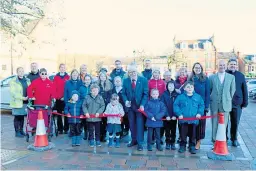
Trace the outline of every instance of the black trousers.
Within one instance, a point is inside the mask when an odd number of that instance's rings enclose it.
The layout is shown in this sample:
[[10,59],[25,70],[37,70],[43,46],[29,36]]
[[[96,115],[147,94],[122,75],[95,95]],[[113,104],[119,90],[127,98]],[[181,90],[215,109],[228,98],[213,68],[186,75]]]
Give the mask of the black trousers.
[[15,132],[19,131],[23,131],[24,121],[24,115],[16,115],[18,116],[14,116],[14,124]]
[[70,133],[71,137],[74,136],[80,136],[81,134],[81,124],[79,123],[71,123],[69,124],[70,126]]
[[88,129],[89,133],[89,139],[87,140],[94,140],[94,131],[95,133],[95,137],[96,141],[100,141],[100,133],[101,123],[100,121],[98,122],[87,122]]
[[[63,125],[62,116],[58,115],[57,116],[57,123],[58,131],[64,131],[62,130],[67,131],[69,130],[69,126],[68,119],[67,117],[64,117],[64,127]],[[60,100],[56,100],[56,109],[58,113],[63,113],[65,105],[65,102]]]
[[81,130],[84,129],[84,133],[86,133],[88,129],[87,128],[87,123],[86,119],[81,119]]
[[163,135],[165,134],[166,141],[165,139],[166,144],[173,144],[175,143],[176,135],[177,120],[172,120],[168,121],[164,121],[164,127],[161,128],[161,137],[165,136]]
[[191,124],[184,123],[180,124],[180,135],[181,139],[180,146],[186,146],[187,142],[187,135],[189,138],[189,145],[190,147],[194,147],[196,143],[196,126],[198,125],[192,124]]
[[[241,107],[236,107],[238,108],[232,108],[232,111],[230,113],[230,121],[231,125],[230,129],[231,141],[237,140],[237,136],[238,128],[242,112],[242,111]],[[228,127],[227,125],[226,136],[227,134],[227,140],[228,138]]]
[[159,127],[160,128],[156,128],[148,127],[148,132],[147,141],[148,145],[151,145],[152,144],[153,132],[155,133],[155,137],[157,146],[159,146],[161,142],[160,131],[161,128]]
[[102,137],[106,137],[106,133],[107,133],[106,129],[107,125],[107,118],[102,118],[101,124],[100,127],[100,136]]
[[123,118],[123,122],[121,124],[122,131],[127,131],[128,132],[130,128],[129,125],[128,113],[125,113],[124,117]]

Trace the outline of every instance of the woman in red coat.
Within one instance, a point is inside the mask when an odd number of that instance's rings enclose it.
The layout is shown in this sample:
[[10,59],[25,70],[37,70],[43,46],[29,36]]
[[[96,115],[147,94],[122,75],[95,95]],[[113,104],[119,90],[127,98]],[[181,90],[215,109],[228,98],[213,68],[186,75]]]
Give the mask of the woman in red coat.
[[152,76],[153,74],[152,79],[149,80],[148,84],[149,88],[149,92],[151,92],[152,89],[158,89],[159,93],[159,96],[161,96],[164,92],[166,90],[166,86],[165,81],[160,78],[160,69],[158,68],[154,68],[152,74]]
[[53,100],[55,101],[56,88],[55,88],[53,83],[47,76],[47,71],[45,68],[41,68],[39,72],[40,73],[40,77],[33,81],[30,85],[27,90],[28,94],[28,98],[34,100],[34,104],[37,105],[44,105],[51,106],[51,100]]

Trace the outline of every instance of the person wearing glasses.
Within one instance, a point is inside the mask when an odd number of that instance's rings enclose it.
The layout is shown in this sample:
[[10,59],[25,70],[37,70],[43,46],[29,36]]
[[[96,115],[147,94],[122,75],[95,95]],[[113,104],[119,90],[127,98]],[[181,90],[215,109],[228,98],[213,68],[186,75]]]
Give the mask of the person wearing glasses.
[[24,116],[27,115],[26,106],[28,102],[27,92],[27,88],[30,84],[30,80],[24,77],[24,70],[22,67],[18,67],[17,70],[17,76],[13,78],[12,79],[10,82],[10,91],[11,95],[10,106],[12,109],[12,115],[14,115],[14,120],[15,136],[18,137],[23,137],[25,134],[23,130],[24,122]]
[[[241,115],[242,113],[242,109],[247,107],[248,103],[248,92],[244,74],[240,73],[242,72],[237,71],[237,64],[238,64],[236,59],[230,59],[228,62],[228,69],[226,72],[234,76],[235,77],[236,89],[235,93],[233,97],[232,104],[232,109],[230,113],[230,119],[231,123],[230,132],[231,136],[232,146],[236,147],[240,145],[239,144],[237,140],[237,135],[238,127],[240,120]],[[227,140],[228,138],[228,126],[227,128]]]
[[141,76],[138,76],[137,70],[137,66],[133,64],[132,64],[128,66],[128,73],[129,77],[123,80],[123,90],[122,94],[125,105],[128,109],[128,117],[130,126],[132,141],[126,146],[130,147],[134,146],[138,144],[137,148],[138,152],[143,150],[143,146],[142,145],[144,141],[144,117],[142,113],[137,110],[139,109],[144,112],[144,107],[148,99],[148,95],[149,91],[148,87],[148,83],[147,79]]
[[56,91],[56,89],[53,83],[47,76],[47,71],[45,68],[41,68],[39,71],[40,77],[34,80],[30,85],[27,90],[28,96],[28,98],[34,100],[34,104],[37,105],[44,105],[51,106],[52,104],[51,105],[52,99],[55,103]]
[[[194,83],[194,88],[195,92],[201,96],[204,102],[205,106],[203,116],[207,116],[205,115],[209,112],[210,96],[210,85],[208,77],[205,74],[203,68],[201,64],[197,62],[193,65],[191,74],[189,78],[189,81],[193,81]],[[199,151],[200,147],[201,140],[205,138],[206,120],[199,120],[199,123],[196,128],[196,144],[195,149]]]

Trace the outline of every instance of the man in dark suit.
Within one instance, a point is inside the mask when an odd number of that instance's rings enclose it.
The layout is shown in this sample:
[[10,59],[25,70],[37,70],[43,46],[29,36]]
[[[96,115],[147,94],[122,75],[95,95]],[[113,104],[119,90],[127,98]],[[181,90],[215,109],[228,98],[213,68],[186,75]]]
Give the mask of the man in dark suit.
[[137,150],[141,151],[143,150],[143,146],[142,146],[144,139],[144,118],[143,114],[138,111],[138,109],[144,111],[144,107],[147,101],[148,97],[148,83],[145,77],[138,76],[137,69],[136,65],[129,65],[128,68],[128,78],[124,79],[123,84],[123,90],[122,94],[125,105],[128,109],[128,117],[130,126],[132,141],[126,146],[131,147],[138,144],[137,149]]
[[[238,127],[240,119],[242,112],[242,108],[243,108],[247,107],[248,103],[248,94],[246,82],[244,74],[240,73],[242,72],[237,71],[237,60],[235,59],[230,59],[228,62],[228,69],[226,72],[233,75],[235,77],[236,89],[235,93],[232,100],[232,110],[230,113],[230,119],[231,125],[230,130],[232,145],[236,147],[239,145],[237,141],[237,135]],[[227,131],[228,133],[228,129],[227,127]]]

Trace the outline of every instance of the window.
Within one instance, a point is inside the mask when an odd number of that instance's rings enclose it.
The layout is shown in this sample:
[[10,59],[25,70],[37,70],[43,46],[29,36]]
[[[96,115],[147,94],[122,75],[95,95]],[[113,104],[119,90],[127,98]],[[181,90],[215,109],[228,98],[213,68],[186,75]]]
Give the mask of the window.
[[2,71],[6,71],[7,69],[7,65],[2,65]]

